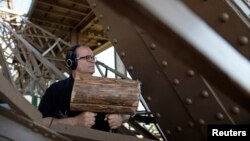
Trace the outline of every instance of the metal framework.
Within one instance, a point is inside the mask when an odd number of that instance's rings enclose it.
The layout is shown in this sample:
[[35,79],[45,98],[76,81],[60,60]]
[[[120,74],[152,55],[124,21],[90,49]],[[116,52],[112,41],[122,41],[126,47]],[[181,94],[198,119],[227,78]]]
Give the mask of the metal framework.
[[4,75],[8,78],[17,89],[23,94],[35,94],[42,95],[49,84],[47,82],[52,82],[56,80],[65,78],[62,72],[65,70],[63,58],[65,57],[64,50],[70,45],[59,38],[39,27],[30,22],[25,18],[10,11],[1,11],[1,25],[0,29],[1,39],[1,65],[5,73]]

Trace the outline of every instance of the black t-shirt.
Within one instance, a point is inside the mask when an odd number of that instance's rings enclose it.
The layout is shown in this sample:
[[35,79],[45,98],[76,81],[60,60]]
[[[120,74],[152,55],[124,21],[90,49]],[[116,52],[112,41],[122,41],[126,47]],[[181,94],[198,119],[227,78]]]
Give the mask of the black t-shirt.
[[[70,102],[71,94],[74,82],[74,80],[72,76],[68,78],[57,82],[51,85],[46,91],[44,95],[41,100],[38,110],[42,113],[44,119],[46,117],[62,118],[73,117],[81,113],[81,112],[70,111]],[[95,125],[91,127],[94,129],[105,131],[109,131],[110,129],[109,125],[108,125],[107,121],[104,121],[105,115],[105,113],[97,113],[95,124]]]

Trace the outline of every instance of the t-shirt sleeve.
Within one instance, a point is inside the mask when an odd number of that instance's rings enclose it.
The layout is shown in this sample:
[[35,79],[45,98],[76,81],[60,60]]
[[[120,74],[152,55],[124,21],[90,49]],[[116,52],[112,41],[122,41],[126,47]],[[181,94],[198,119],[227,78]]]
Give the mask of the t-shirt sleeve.
[[38,110],[42,113],[43,117],[43,118],[48,117],[54,117],[56,113],[55,114],[56,110],[56,106],[53,104],[55,104],[54,97],[53,88],[51,87],[49,87],[46,91],[44,95],[43,95],[39,105]]

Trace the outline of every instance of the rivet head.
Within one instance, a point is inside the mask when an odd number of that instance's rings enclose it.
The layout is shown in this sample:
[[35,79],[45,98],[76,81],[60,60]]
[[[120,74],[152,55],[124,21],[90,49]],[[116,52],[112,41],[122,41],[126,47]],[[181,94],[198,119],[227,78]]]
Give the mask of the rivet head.
[[189,77],[190,76],[191,77],[195,75],[195,72],[193,70],[189,70],[187,73]]
[[156,117],[159,118],[161,117],[161,114],[160,113],[156,113]]
[[201,96],[204,98],[207,98],[209,95],[208,91],[205,90],[201,92]]
[[192,100],[193,99],[187,98],[186,98],[185,102],[187,103],[185,104],[191,105],[193,103]]
[[198,121],[200,125],[205,125],[205,120],[203,119],[199,119]]
[[232,109],[231,109],[234,114],[239,114],[240,113],[240,109],[238,107],[234,106],[233,105]]
[[113,39],[113,43],[116,44],[118,43],[118,40],[117,39]]
[[147,96],[147,100],[150,101],[152,100],[150,96]]
[[92,4],[95,9],[97,5],[98,4],[94,3]]
[[163,60],[162,62],[162,66],[165,67],[168,65],[167,61]]
[[171,131],[167,129],[166,131],[165,129],[166,134],[169,135],[171,134]]
[[173,81],[176,86],[180,84],[180,81],[178,79],[174,79],[174,81]]
[[151,49],[154,50],[156,49],[156,44],[152,43],[151,45]]
[[222,13],[219,18],[221,22],[225,22],[229,20],[229,14],[227,13]]
[[180,132],[183,130],[181,126],[177,126],[176,129],[179,133]]
[[106,28],[106,31],[110,31],[110,27],[108,25]]
[[248,44],[249,41],[247,37],[246,36],[243,36],[239,37],[238,41],[239,45],[243,46],[247,44]]
[[100,14],[99,17],[100,20],[104,19],[103,18],[103,14]]
[[133,69],[133,66],[129,66],[129,70],[132,71],[133,71],[134,67]]
[[219,120],[223,120],[224,119],[224,115],[223,114],[218,112],[217,114],[216,112],[216,118]]
[[190,121],[188,123],[189,127],[194,127],[194,122]]
[[126,53],[125,55],[125,52],[121,52],[121,57],[125,57]]

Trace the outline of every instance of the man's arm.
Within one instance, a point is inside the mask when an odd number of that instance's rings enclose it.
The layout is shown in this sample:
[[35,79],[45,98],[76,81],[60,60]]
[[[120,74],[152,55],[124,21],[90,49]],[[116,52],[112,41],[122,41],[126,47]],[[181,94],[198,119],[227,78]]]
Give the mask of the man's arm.
[[95,123],[95,116],[97,115],[96,113],[88,112],[82,112],[81,114],[74,117],[72,117],[60,119],[49,117],[43,118],[43,122],[42,120],[44,126],[49,127],[52,125],[60,124],[64,124],[74,126],[90,127],[88,128],[92,127]]

